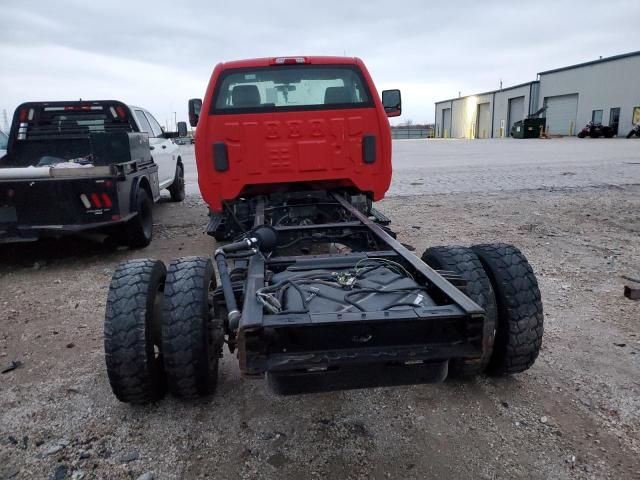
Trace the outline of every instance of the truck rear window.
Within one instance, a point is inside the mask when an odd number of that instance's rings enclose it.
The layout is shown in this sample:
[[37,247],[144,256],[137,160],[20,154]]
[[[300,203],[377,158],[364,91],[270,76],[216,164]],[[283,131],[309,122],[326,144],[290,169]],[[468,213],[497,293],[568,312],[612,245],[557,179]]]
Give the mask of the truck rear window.
[[228,70],[222,74],[216,87],[211,110],[211,114],[262,112],[274,111],[358,108],[373,106],[371,95],[358,68],[348,65],[298,65],[294,66],[281,66]]

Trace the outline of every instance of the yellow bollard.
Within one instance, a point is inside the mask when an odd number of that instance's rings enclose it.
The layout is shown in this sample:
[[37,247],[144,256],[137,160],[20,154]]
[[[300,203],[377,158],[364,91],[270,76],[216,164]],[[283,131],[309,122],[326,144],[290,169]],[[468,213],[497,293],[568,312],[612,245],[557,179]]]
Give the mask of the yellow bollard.
[[570,136],[573,136],[574,128],[574,123],[573,120],[570,124],[569,133]]

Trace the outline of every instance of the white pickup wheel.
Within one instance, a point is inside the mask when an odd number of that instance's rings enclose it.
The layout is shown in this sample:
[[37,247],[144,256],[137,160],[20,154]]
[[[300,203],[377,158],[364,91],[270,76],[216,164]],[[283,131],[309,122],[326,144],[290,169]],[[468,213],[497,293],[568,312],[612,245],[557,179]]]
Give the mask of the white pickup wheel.
[[185,196],[185,189],[184,168],[182,164],[178,163],[176,166],[176,171],[173,183],[171,185],[168,189],[171,195],[171,200],[174,202],[180,202],[184,200]]
[[152,242],[153,228],[153,202],[145,188],[139,188],[136,197],[134,207],[137,214],[125,224],[125,236],[126,244],[132,248],[142,248],[147,246]]

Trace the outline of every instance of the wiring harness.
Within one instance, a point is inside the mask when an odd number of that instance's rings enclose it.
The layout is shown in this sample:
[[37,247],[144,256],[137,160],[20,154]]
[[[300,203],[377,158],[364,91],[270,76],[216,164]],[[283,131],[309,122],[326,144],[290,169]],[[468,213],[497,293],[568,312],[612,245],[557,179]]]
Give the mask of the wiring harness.
[[[419,306],[426,295],[424,288],[418,285],[399,288],[368,288],[359,283],[368,274],[380,268],[384,268],[400,276],[415,280],[410,272],[401,264],[385,258],[366,258],[357,262],[352,269],[335,272],[327,270],[315,270],[301,273],[259,289],[256,293],[256,298],[270,314],[294,314],[309,313],[309,303],[316,297],[332,299],[321,292],[320,285],[339,290],[346,290],[343,298],[345,303],[360,311],[367,311],[359,304],[367,295],[392,295],[396,298],[385,305],[382,309],[386,310],[401,306],[414,307]],[[297,291],[303,308],[293,310],[285,308],[286,293],[291,289]],[[398,300],[398,294],[405,294]],[[413,301],[407,298],[414,296]]]

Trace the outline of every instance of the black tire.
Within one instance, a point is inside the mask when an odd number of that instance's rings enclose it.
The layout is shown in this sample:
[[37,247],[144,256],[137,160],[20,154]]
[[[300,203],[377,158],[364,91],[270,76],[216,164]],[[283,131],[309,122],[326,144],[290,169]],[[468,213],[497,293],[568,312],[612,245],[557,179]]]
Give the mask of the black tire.
[[168,389],[174,396],[187,399],[210,394],[215,390],[218,372],[218,361],[221,356],[224,336],[224,324],[220,319],[214,317],[213,294],[216,285],[214,268],[210,259],[202,257],[184,257],[173,261],[169,266],[165,288],[162,336],[164,365],[167,377]]
[[153,234],[153,202],[145,188],[139,188],[136,195],[135,208],[137,215],[126,223],[125,228],[125,243],[131,248],[137,249],[146,247],[151,243]]
[[428,248],[422,256],[422,260],[433,269],[452,271],[462,276],[467,282],[463,292],[472,300],[484,309],[486,313],[482,336],[483,353],[479,359],[469,360],[455,360],[450,363],[450,377],[468,377],[482,373],[486,368],[490,360],[493,349],[497,318],[497,306],[491,282],[486,273],[481,262],[473,251],[469,247],[455,246],[439,246]]
[[115,395],[120,401],[140,404],[155,401],[163,396],[166,388],[164,377],[161,343],[161,309],[166,270],[163,262],[149,259],[126,261],[117,267],[112,277],[107,298],[104,327],[104,344],[107,373],[111,387]]
[[173,183],[169,188],[170,195],[173,202],[180,202],[184,200],[185,196],[185,190],[184,169],[183,165],[179,162],[176,167],[176,171]]
[[584,138],[586,137],[586,133],[582,131],[577,134],[578,138]]
[[544,315],[540,292],[535,274],[525,256],[513,245],[499,243],[478,245],[471,247],[482,263],[492,283],[498,307],[498,319],[493,354],[487,369],[488,373],[495,375],[504,375],[522,372],[531,367],[538,356],[542,344]]

